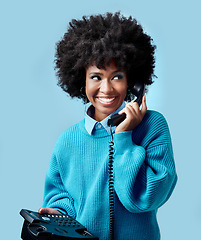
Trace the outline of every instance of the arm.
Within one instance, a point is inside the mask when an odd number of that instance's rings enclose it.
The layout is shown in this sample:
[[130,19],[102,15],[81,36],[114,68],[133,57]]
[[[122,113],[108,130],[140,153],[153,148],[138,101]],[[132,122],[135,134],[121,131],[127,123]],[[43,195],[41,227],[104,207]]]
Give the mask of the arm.
[[177,179],[174,162],[171,141],[168,127],[164,118],[159,114],[155,114],[155,116],[150,119],[145,118],[139,126],[133,131],[122,132],[114,135],[115,148],[114,163],[115,190],[124,207],[131,212],[137,212],[150,211],[156,209],[166,202],[170,196],[175,186]]
[[45,182],[44,197],[43,204],[43,208],[38,210],[41,213],[56,213],[55,210],[60,212],[58,213],[61,213],[68,214],[74,218],[76,217],[74,206],[74,202],[72,198],[69,194],[64,185],[61,178],[60,171],[60,167],[58,161],[59,156],[55,153],[53,153],[50,163],[49,168],[47,172]]

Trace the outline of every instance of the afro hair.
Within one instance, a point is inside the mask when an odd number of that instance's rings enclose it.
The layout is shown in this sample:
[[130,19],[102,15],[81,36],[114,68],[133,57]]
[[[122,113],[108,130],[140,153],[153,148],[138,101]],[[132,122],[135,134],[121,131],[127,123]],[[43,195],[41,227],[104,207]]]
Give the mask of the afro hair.
[[[56,48],[55,61],[56,65],[55,67],[58,78],[58,85],[67,93],[72,97],[77,97],[86,101],[85,87],[86,69],[89,66],[95,63],[98,68],[105,68],[106,64],[108,66],[113,59],[118,69],[122,69],[126,72],[128,81],[128,89],[131,89],[134,85],[136,81],[140,81],[147,85],[154,83],[152,79],[154,75],[155,61],[154,53],[156,48],[152,43],[151,37],[144,33],[141,25],[133,18],[131,16],[127,18],[118,12],[116,13],[107,13],[103,15],[93,15],[88,17],[82,16],[84,17],[80,20],[73,19],[69,24],[67,31],[61,40],[57,43]],[[131,98],[129,90],[126,97],[127,100]]]

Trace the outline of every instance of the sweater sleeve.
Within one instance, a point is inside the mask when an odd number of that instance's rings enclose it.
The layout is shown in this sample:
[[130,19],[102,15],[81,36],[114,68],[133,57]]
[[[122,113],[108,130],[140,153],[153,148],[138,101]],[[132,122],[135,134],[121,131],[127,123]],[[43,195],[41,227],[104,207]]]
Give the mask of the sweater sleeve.
[[51,158],[49,167],[47,173],[46,172],[45,187],[44,192],[43,207],[54,208],[63,213],[64,214],[68,214],[74,218],[76,217],[75,211],[74,208],[74,202],[72,198],[64,186],[64,185],[61,178],[60,171],[60,167],[58,161],[58,157],[56,153],[53,153]]
[[[160,115],[158,116],[147,123],[141,124],[137,131],[131,131],[115,134],[114,135],[115,150],[114,161],[114,187],[119,199],[126,209],[131,212],[141,212],[150,211],[158,208],[168,200],[175,186],[177,179],[175,168],[172,148],[169,130],[165,119]],[[137,139],[141,138],[140,144],[138,146],[135,142],[135,138]]]

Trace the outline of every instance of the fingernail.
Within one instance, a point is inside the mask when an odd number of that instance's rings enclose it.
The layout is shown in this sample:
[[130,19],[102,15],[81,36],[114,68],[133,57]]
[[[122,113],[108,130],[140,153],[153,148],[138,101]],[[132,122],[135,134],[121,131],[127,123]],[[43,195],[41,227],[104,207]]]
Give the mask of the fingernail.
[[45,208],[40,208],[39,211],[40,214],[44,214],[48,212],[47,211]]

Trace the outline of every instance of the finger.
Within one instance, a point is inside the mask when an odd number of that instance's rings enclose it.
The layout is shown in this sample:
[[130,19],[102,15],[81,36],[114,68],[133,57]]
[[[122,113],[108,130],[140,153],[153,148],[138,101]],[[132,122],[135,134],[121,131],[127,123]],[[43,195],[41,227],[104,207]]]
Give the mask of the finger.
[[139,105],[135,102],[128,102],[125,107],[125,108],[123,108],[120,112],[119,110],[118,114],[126,113],[126,109],[127,106],[131,106],[137,110],[139,110]]
[[61,214],[59,211],[53,208],[41,208],[37,211],[41,214]]
[[130,110],[133,110],[133,113],[138,115],[139,113],[140,115],[140,110],[139,106],[137,102],[130,102],[129,104],[128,102],[128,107],[129,105],[132,109]]
[[132,116],[136,116],[138,111],[137,109],[138,108],[132,105],[133,104],[128,104],[126,107],[128,111],[129,116],[131,113]]
[[117,113],[120,114],[125,113],[125,108],[120,111]]
[[146,99],[146,95],[144,95],[142,99],[142,105],[141,112],[142,116],[144,116],[147,110]]

